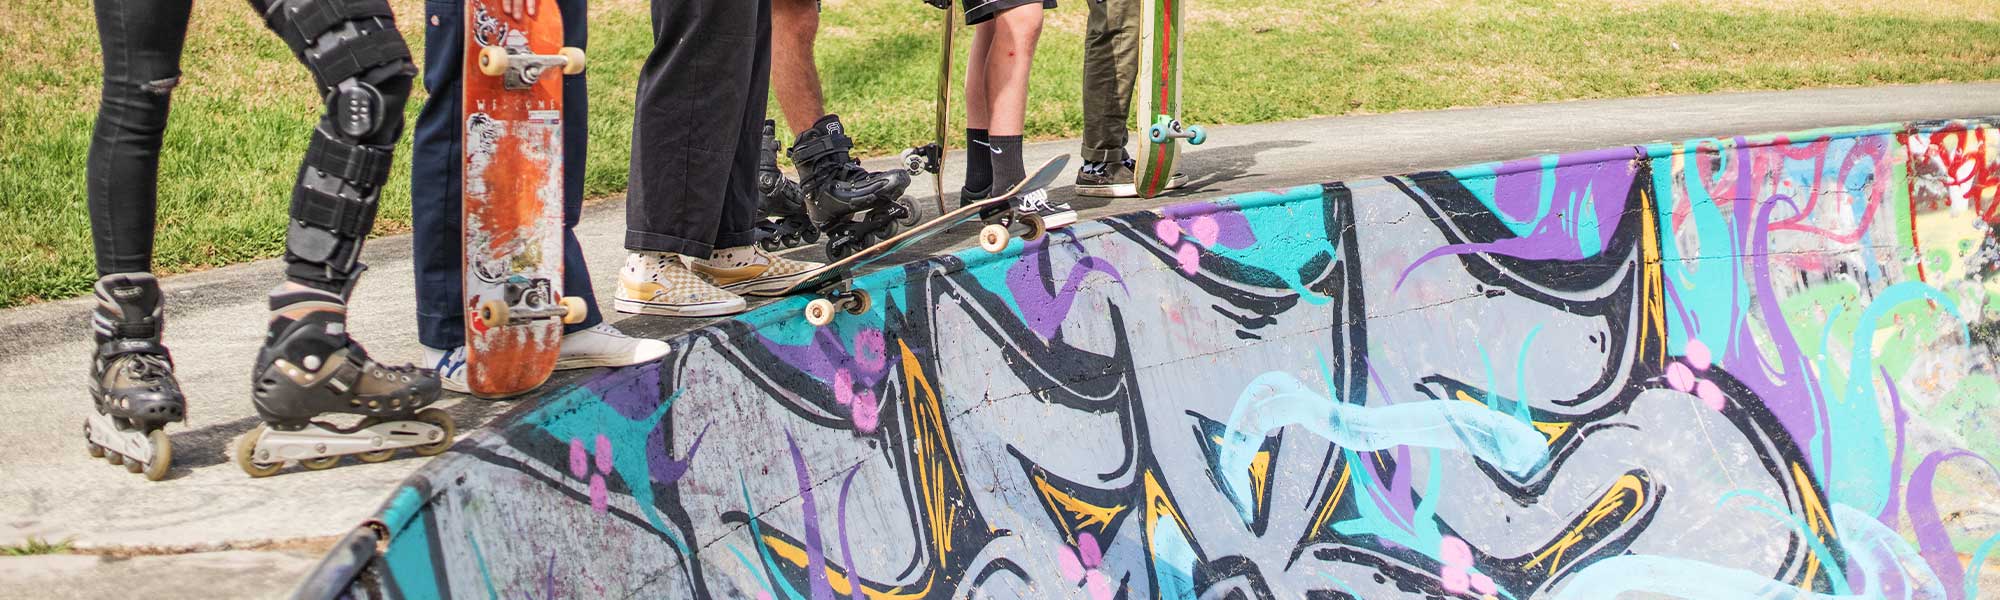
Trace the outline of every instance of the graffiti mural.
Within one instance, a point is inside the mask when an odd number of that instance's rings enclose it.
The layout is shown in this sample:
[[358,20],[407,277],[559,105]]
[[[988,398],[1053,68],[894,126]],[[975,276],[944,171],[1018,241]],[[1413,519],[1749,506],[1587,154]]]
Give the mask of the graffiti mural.
[[1629,147],[1238,196],[1103,219],[991,256],[975,249],[862,277],[872,308],[816,329],[798,315],[807,299],[793,298],[672,340],[675,352],[657,364],[608,372],[547,397],[425,468],[382,511],[390,542],[353,583],[355,593],[389,596],[831,598],[1610,598],[1624,592],[1684,597],[1973,598],[1995,537],[2000,385],[1994,355],[2000,333],[2000,141],[1991,122],[1965,120]]

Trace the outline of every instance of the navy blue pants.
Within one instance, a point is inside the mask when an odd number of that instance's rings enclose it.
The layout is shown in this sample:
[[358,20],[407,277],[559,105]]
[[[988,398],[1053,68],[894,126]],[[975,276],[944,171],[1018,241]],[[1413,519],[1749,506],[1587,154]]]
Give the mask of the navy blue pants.
[[[464,8],[460,0],[429,0],[425,3],[426,23],[423,83],[429,95],[417,120],[413,136],[412,181],[413,256],[420,344],[445,350],[464,345],[464,319],[462,261],[462,97]],[[580,245],[573,231],[581,212],[587,140],[586,74],[564,75],[563,87],[564,217],[564,295],[582,298],[591,311],[583,322],[565,327],[565,333],[586,329],[602,321]],[[562,15],[565,45],[586,49],[587,0],[556,0]]]

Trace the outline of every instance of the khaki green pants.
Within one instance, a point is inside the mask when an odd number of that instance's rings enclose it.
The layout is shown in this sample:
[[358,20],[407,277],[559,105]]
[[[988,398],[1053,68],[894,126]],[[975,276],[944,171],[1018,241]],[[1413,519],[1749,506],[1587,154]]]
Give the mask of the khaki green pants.
[[1094,162],[1110,162],[1124,159],[1134,90],[1138,66],[1139,41],[1143,0],[1084,0],[1089,9],[1084,50],[1083,81],[1084,126],[1082,160]]

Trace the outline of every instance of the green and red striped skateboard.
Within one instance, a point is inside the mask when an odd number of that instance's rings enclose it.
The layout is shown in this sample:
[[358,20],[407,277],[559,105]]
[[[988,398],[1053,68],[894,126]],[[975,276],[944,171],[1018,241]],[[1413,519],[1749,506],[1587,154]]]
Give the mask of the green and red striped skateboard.
[[1182,64],[1186,54],[1182,44],[1183,0],[1146,0],[1142,15],[1140,78],[1137,89],[1139,122],[1146,134],[1146,140],[1140,144],[1134,171],[1136,192],[1142,197],[1152,198],[1168,188],[1175,171],[1179,152],[1178,141],[1186,138],[1192,145],[1201,145],[1207,137],[1201,126],[1186,126],[1179,120]]

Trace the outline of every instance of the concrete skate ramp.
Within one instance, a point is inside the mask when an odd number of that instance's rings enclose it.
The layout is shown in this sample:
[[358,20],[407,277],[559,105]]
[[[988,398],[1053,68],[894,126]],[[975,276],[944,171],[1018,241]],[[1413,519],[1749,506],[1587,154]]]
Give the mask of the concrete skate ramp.
[[877,272],[855,283],[873,297],[870,310],[816,330],[799,316],[806,298],[792,298],[672,340],[675,352],[658,364],[609,372],[531,403],[424,468],[306,584],[305,591],[398,597],[619,598],[1609,598],[1627,590],[1716,599],[1808,589],[1824,594],[1970,598],[1994,536],[2000,394],[1994,346],[2000,331],[2000,134],[1992,120],[1903,124],[1620,148],[1230,197],[1093,221],[993,256],[974,249]]

